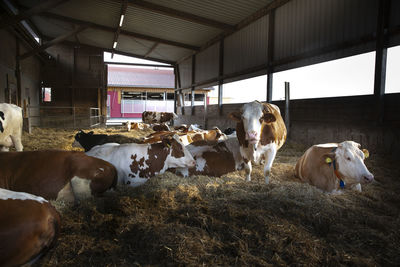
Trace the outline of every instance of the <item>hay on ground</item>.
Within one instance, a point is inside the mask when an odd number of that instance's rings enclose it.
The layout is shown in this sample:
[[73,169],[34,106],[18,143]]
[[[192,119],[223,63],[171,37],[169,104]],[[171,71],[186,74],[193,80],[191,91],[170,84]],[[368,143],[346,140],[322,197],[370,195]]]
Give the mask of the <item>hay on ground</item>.
[[[350,191],[340,195],[326,194],[312,186],[300,183],[294,178],[294,165],[306,148],[299,145],[288,143],[280,150],[273,166],[270,184],[265,186],[261,166],[254,166],[251,182],[245,182],[244,171],[233,172],[221,177],[194,176],[189,178],[183,178],[168,172],[150,179],[145,185],[137,188],[120,187],[117,191],[108,193],[101,197],[84,201],[80,206],[72,207],[60,202],[52,202],[62,215],[62,230],[57,244],[36,266],[130,266],[153,265],[225,266],[242,265],[250,266],[283,265],[331,266],[344,265],[373,266],[396,266],[400,261],[400,166],[389,160],[373,155],[365,162],[377,181],[363,187],[363,192]],[[35,129],[31,135],[24,134],[23,143],[26,150],[33,150],[53,148],[70,150],[74,131],[47,129]],[[120,130],[99,129],[95,132],[117,133],[140,137],[144,132],[124,132]]]

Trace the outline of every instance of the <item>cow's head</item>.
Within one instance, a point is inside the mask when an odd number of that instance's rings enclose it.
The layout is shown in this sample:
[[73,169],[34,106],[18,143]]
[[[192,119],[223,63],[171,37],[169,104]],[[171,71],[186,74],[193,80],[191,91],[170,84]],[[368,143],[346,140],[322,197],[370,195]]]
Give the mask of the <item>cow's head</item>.
[[271,123],[277,120],[275,117],[270,111],[267,106],[258,101],[254,101],[249,103],[244,104],[240,112],[233,112],[229,114],[230,118],[235,121],[243,124],[245,139],[249,144],[253,145],[257,145],[260,139],[261,132],[263,123]]
[[342,179],[347,184],[369,183],[373,181],[374,177],[367,168],[364,163],[364,159],[370,155],[367,149],[360,150],[360,144],[352,141],[345,141],[337,145],[339,146],[330,153],[323,155],[324,161],[329,163],[335,160],[336,162],[336,168],[340,175]]
[[131,129],[131,122],[129,121],[126,122],[126,127],[127,131],[130,131]]
[[86,133],[82,130],[81,130],[75,135],[74,139],[74,143],[73,141],[72,147],[76,147],[83,148],[81,144],[81,141],[84,140],[85,137],[95,134],[93,133],[95,132],[91,131],[87,133]]
[[5,120],[5,118],[4,114],[1,110],[0,113],[0,119],[1,117],[0,124],[0,131],[3,132],[4,132],[3,123],[1,122]]
[[173,136],[169,136],[162,139],[162,143],[163,143],[165,147],[169,149],[169,155],[166,160],[166,164],[168,165],[168,168],[189,167],[194,167],[196,163],[193,157],[189,151],[183,144],[180,140],[178,135],[174,134]]

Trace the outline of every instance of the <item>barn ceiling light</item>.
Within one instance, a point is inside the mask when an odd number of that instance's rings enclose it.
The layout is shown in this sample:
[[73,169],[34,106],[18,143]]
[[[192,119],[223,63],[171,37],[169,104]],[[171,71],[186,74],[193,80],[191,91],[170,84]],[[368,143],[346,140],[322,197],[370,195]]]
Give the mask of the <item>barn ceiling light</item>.
[[113,49],[115,49],[117,45],[117,42],[114,42],[113,47]]
[[121,15],[119,26],[120,27],[122,27],[123,22],[124,18],[124,15]]

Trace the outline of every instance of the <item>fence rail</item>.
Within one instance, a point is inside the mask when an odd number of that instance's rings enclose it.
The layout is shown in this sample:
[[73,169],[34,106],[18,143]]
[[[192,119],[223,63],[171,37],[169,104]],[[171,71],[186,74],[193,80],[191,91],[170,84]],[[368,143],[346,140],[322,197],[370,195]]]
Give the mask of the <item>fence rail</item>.
[[56,106],[28,106],[27,109],[29,119],[31,126],[45,127],[66,128],[85,128],[92,127],[100,125],[101,121],[100,108],[84,107]]

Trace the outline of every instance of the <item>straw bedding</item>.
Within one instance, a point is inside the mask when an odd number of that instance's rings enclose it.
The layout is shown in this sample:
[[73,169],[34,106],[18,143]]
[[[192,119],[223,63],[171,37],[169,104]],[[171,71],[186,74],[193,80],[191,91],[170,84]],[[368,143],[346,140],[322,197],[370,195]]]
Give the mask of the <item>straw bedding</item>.
[[[151,179],[143,186],[136,188],[121,187],[115,192],[109,192],[102,197],[90,199],[74,207],[61,202],[52,202],[62,215],[62,229],[57,245],[38,262],[36,266],[157,266],[184,265],[190,266],[243,265],[255,266],[278,265],[295,265],[318,266],[324,265],[395,266],[400,263],[400,166],[375,154],[366,160],[367,167],[375,176],[377,182],[363,187],[363,193],[349,191],[340,195],[325,194],[310,185],[299,183],[294,177],[294,165],[307,147],[288,143],[279,151],[273,167],[269,186],[264,184],[261,165],[254,168],[251,182],[244,182],[244,171],[233,172],[221,177],[194,176],[189,178],[182,178],[168,172]],[[70,149],[75,132],[70,130],[40,129],[35,128],[32,134],[23,134],[23,144],[26,150],[53,149]],[[125,134],[134,137],[141,137],[149,132],[125,132],[118,128],[94,130],[98,133]]]

